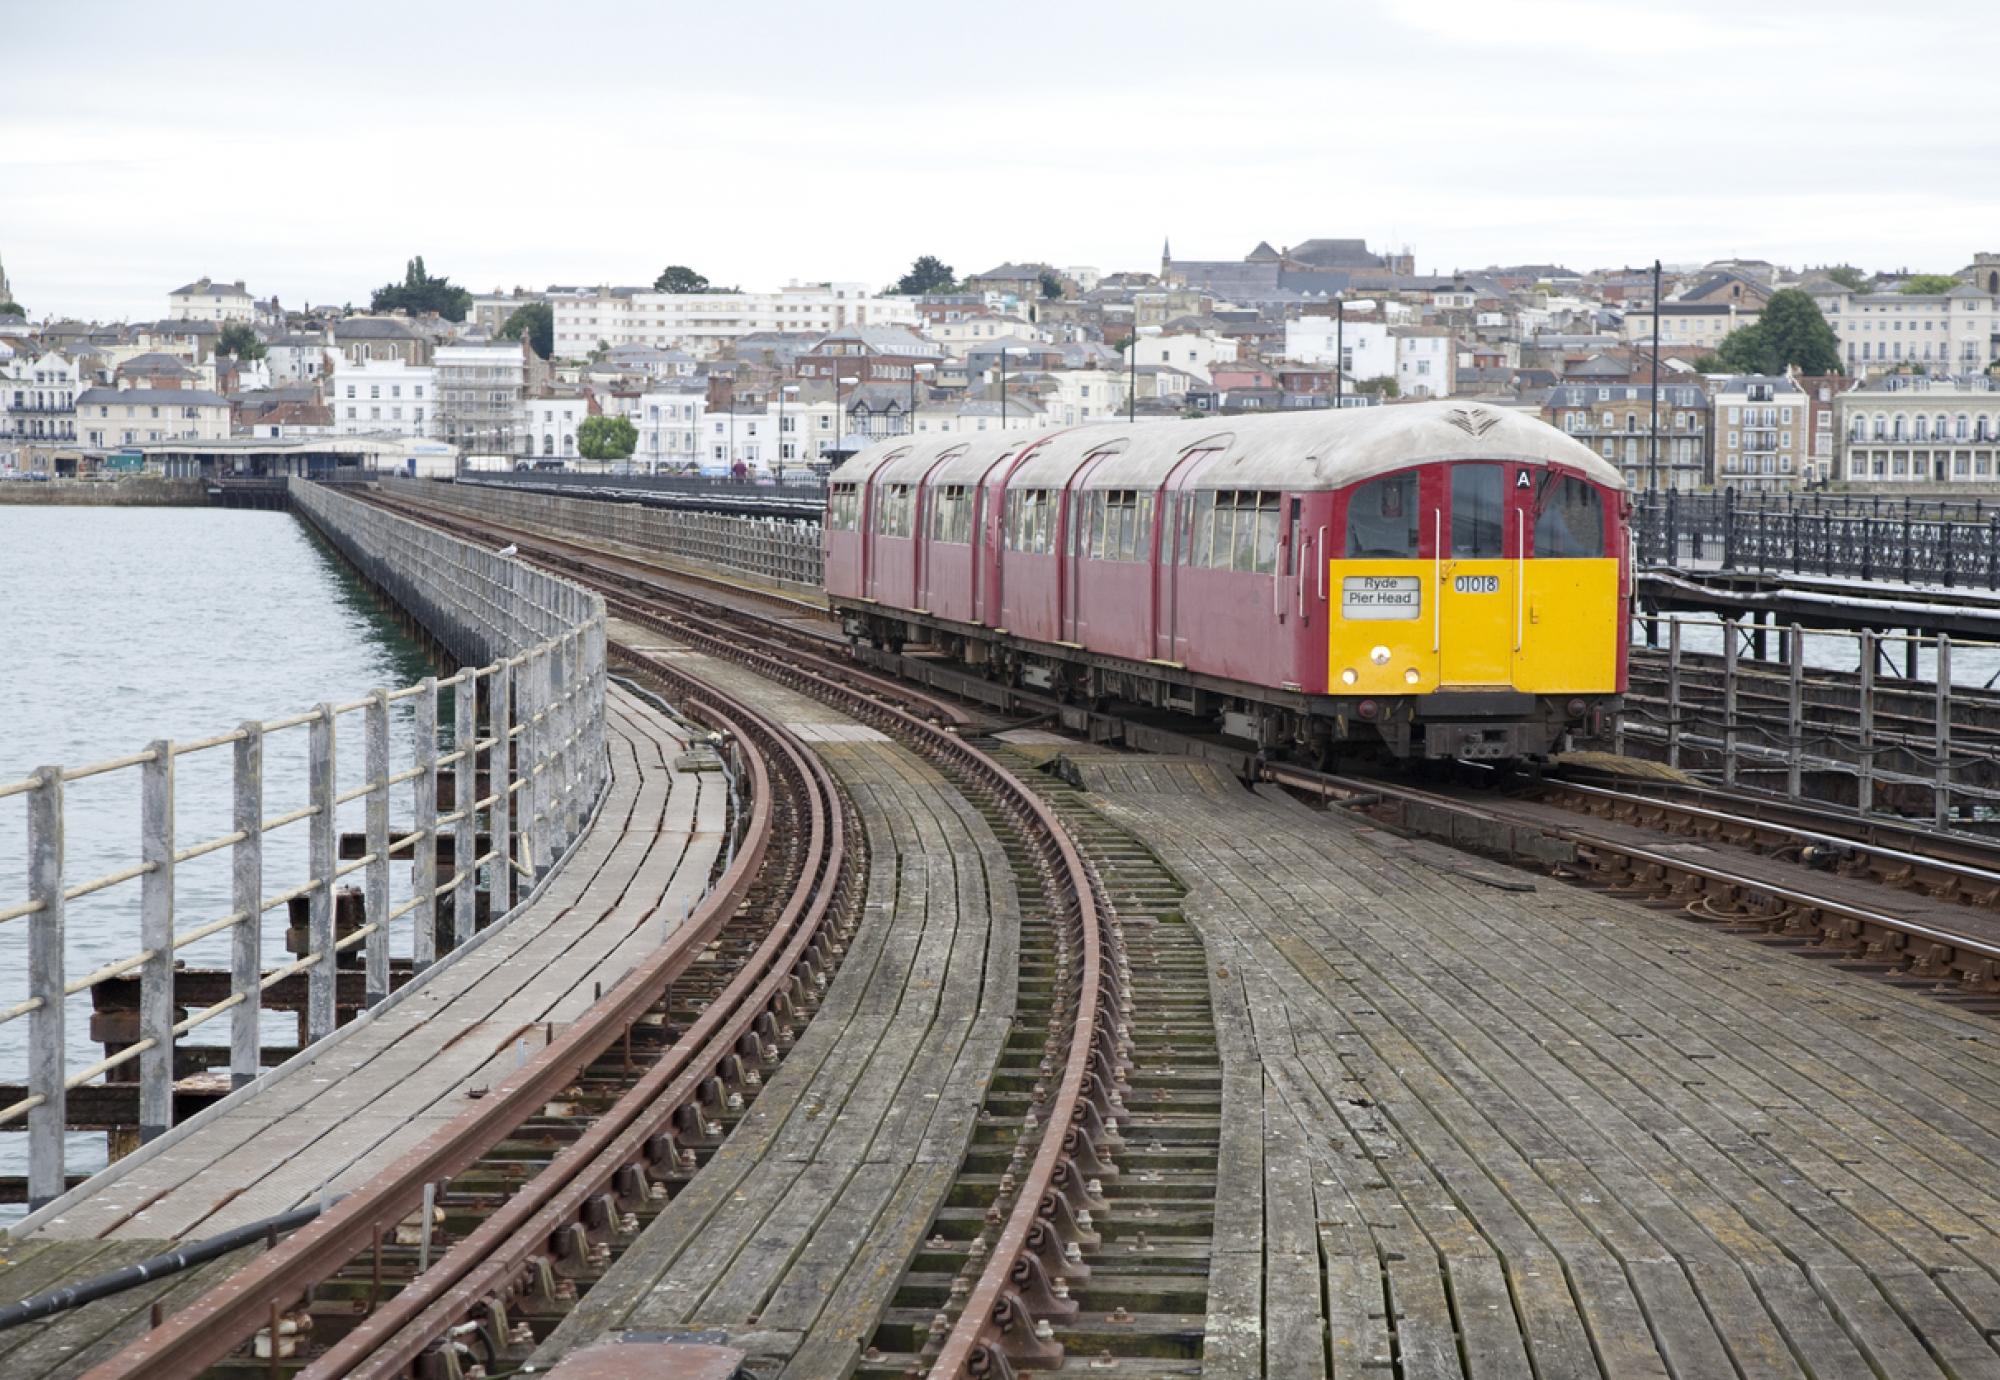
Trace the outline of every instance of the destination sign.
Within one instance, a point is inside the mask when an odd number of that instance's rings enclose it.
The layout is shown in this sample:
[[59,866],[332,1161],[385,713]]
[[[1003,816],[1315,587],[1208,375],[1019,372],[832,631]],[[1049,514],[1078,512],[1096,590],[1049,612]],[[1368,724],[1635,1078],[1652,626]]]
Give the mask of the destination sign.
[[1343,617],[1352,620],[1393,620],[1418,618],[1421,613],[1421,581],[1417,575],[1399,576],[1347,576],[1342,578],[1341,605]]

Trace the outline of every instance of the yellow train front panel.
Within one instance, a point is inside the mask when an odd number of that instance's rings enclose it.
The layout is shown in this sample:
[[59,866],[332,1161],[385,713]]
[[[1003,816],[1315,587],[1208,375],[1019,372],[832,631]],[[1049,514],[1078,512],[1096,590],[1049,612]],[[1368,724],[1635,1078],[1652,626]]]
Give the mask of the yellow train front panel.
[[1616,693],[1620,623],[1618,608],[1619,561],[1613,559],[1452,559],[1329,561],[1329,589],[1336,593],[1335,617],[1330,620],[1329,689],[1332,694],[1411,695],[1442,688],[1512,689],[1546,695]]

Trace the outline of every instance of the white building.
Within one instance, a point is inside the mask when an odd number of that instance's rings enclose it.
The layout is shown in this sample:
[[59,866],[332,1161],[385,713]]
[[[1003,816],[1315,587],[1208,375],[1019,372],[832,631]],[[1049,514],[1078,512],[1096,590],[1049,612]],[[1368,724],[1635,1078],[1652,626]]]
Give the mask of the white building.
[[1342,324],[1332,316],[1304,316],[1286,323],[1285,357],[1294,362],[1330,365],[1336,363],[1336,353],[1344,373],[1355,381],[1397,376],[1397,349],[1385,321],[1348,319]]
[[168,319],[175,320],[251,323],[257,317],[257,305],[241,280],[231,283],[218,283],[204,277],[169,292]]
[[84,381],[77,363],[51,351],[37,358],[21,356],[0,364],[0,446],[13,453],[23,453],[28,447],[76,444],[76,400]]
[[1850,375],[1878,374],[1901,365],[1914,365],[1938,375],[1978,373],[2000,359],[2000,296],[1964,283],[1945,294],[1855,293],[1830,283],[1817,286],[1812,295],[1838,339],[1841,357]]
[[277,386],[315,383],[330,377],[334,366],[334,356],[328,341],[323,335],[307,333],[281,335],[267,344],[265,358],[269,366],[272,383]]
[[1138,351],[1137,360],[1140,365],[1170,365],[1194,376],[1204,383],[1212,382],[1212,366],[1218,362],[1232,362],[1239,358],[1238,342],[1211,331],[1197,333],[1139,334],[1133,348]]
[[438,427],[438,400],[435,369],[410,365],[399,359],[373,360],[357,363],[338,357],[335,371],[328,377],[326,394],[334,419],[334,432],[339,435],[373,434],[420,438],[436,435]]
[[1042,377],[1055,388],[1045,401],[1053,424],[1067,426],[1085,424],[1123,416],[1126,408],[1129,382],[1126,373],[1095,369],[1056,370]]
[[527,455],[530,435],[525,408],[529,348],[523,340],[496,345],[448,345],[439,347],[434,354],[436,415],[440,437],[476,454]]
[[1840,451],[1835,478],[1858,483],[1898,484],[1968,482],[1990,484],[2000,477],[2000,394],[1980,380],[1893,379],[1838,395],[1833,400]]
[[597,288],[550,293],[554,319],[554,357],[585,358],[601,344],[611,348],[634,345],[684,349],[699,357],[713,357],[724,344],[759,331],[824,333],[852,325],[920,325],[920,318],[911,298],[874,296],[863,283],[792,283],[777,292],[672,294],[633,288]]
[[139,388],[121,389],[99,387],[84,390],[76,398],[77,428],[82,445],[96,450],[171,440],[225,440],[231,435],[231,408],[227,399],[208,390]]
[[1395,351],[1395,374],[1400,396],[1408,398],[1437,398],[1449,396],[1455,388],[1456,345],[1452,333],[1447,328],[1434,326],[1392,326],[1387,329]]
[[642,393],[632,418],[639,437],[632,462],[651,470],[701,464],[701,433],[706,401],[705,391],[663,388]]
[[574,458],[579,454],[577,432],[584,418],[590,414],[588,400],[581,395],[532,397],[526,398],[525,409],[531,452],[539,457]]

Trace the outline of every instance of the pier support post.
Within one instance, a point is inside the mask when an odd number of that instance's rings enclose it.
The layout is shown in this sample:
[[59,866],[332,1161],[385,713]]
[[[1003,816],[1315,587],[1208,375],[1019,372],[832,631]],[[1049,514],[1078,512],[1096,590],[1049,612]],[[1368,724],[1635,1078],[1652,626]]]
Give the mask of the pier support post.
[[1935,754],[1934,823],[1941,829],[1947,825],[1950,815],[1951,788],[1950,767],[1951,741],[1951,638],[1942,632],[1937,638],[1935,676]]
[[231,1013],[231,1086],[241,1087],[258,1077],[261,1063],[261,991],[262,889],[263,729],[255,720],[243,723],[234,749],[233,814],[232,831],[239,836],[232,849],[232,911],[238,918],[232,927],[231,994],[241,999]]
[[414,746],[415,750],[414,807],[412,862],[413,972],[421,972],[436,961],[437,813],[436,803],[438,694],[436,677],[425,677],[415,698]]
[[65,902],[64,791],[61,767],[47,765],[35,771],[37,786],[28,801],[28,897],[38,905],[29,920],[28,971],[30,998],[38,1003],[30,1015],[29,1095],[40,1100],[27,1112],[29,1139],[28,1193],[31,1209],[45,1205],[65,1192],[66,1074],[65,987]]
[[317,1041],[332,1033],[336,1023],[335,876],[337,865],[335,726],[332,705],[322,703],[309,725],[309,799],[314,810],[309,827],[309,861],[312,883],[308,920],[308,951],[319,958],[307,971],[307,1042]]
[[1788,725],[1787,786],[1788,796],[1795,801],[1802,798],[1803,737],[1804,727],[1803,684],[1804,665],[1801,628],[1794,622],[1782,636],[1784,641],[1789,673],[1788,690]]
[[454,807],[458,817],[454,831],[454,851],[453,946],[465,945],[476,931],[475,862],[477,779],[476,719],[477,681],[475,669],[462,665],[454,691],[454,746],[458,756],[454,772]]
[[172,1125],[174,1069],[173,1050],[173,950],[175,887],[174,754],[171,741],[159,740],[150,745],[151,758],[141,766],[141,860],[149,869],[141,879],[141,949],[148,955],[140,970],[139,1040],[149,1043],[139,1056],[140,1107],[139,1130],[142,1143],[161,1134]]
[[376,689],[365,711],[366,771],[370,788],[366,802],[366,852],[370,860],[364,870],[365,922],[375,927],[364,942],[365,1004],[371,1007],[387,997],[390,984],[390,940],[388,916],[391,910],[390,829],[390,715],[388,691]]
[[1667,765],[1678,770],[1680,764],[1681,742],[1682,682],[1682,625],[1678,616],[1669,617],[1668,627],[1667,720]]
[[513,908],[514,885],[512,822],[513,818],[511,712],[512,663],[504,657],[497,663],[489,691],[489,736],[492,740],[488,759],[489,793],[492,798],[488,826],[494,858],[489,875],[489,914],[495,921]]
[[1857,808],[1864,813],[1872,810],[1875,769],[1874,750],[1874,691],[1877,659],[1879,652],[1876,633],[1871,629],[1860,633],[1860,662],[1858,678],[1858,752]]
[[1737,775],[1737,675],[1739,626],[1733,619],[1723,622],[1724,638],[1723,661],[1723,779],[1725,786],[1734,787]]

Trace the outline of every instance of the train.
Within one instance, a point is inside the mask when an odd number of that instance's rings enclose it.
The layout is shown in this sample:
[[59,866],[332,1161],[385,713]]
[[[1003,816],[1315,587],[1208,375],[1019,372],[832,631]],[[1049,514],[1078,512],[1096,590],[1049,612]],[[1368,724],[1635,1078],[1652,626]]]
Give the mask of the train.
[[1078,705],[1185,714],[1263,753],[1323,764],[1371,753],[1406,759],[1543,759],[1616,714],[1626,687],[1633,572],[1628,541],[1630,498],[1617,468],[1542,420],[1476,402],[1442,401],[1255,415],[1098,424],[1036,432],[887,438],[856,452],[830,473],[823,529],[826,593],[848,639],[893,653],[919,647],[983,677]]

